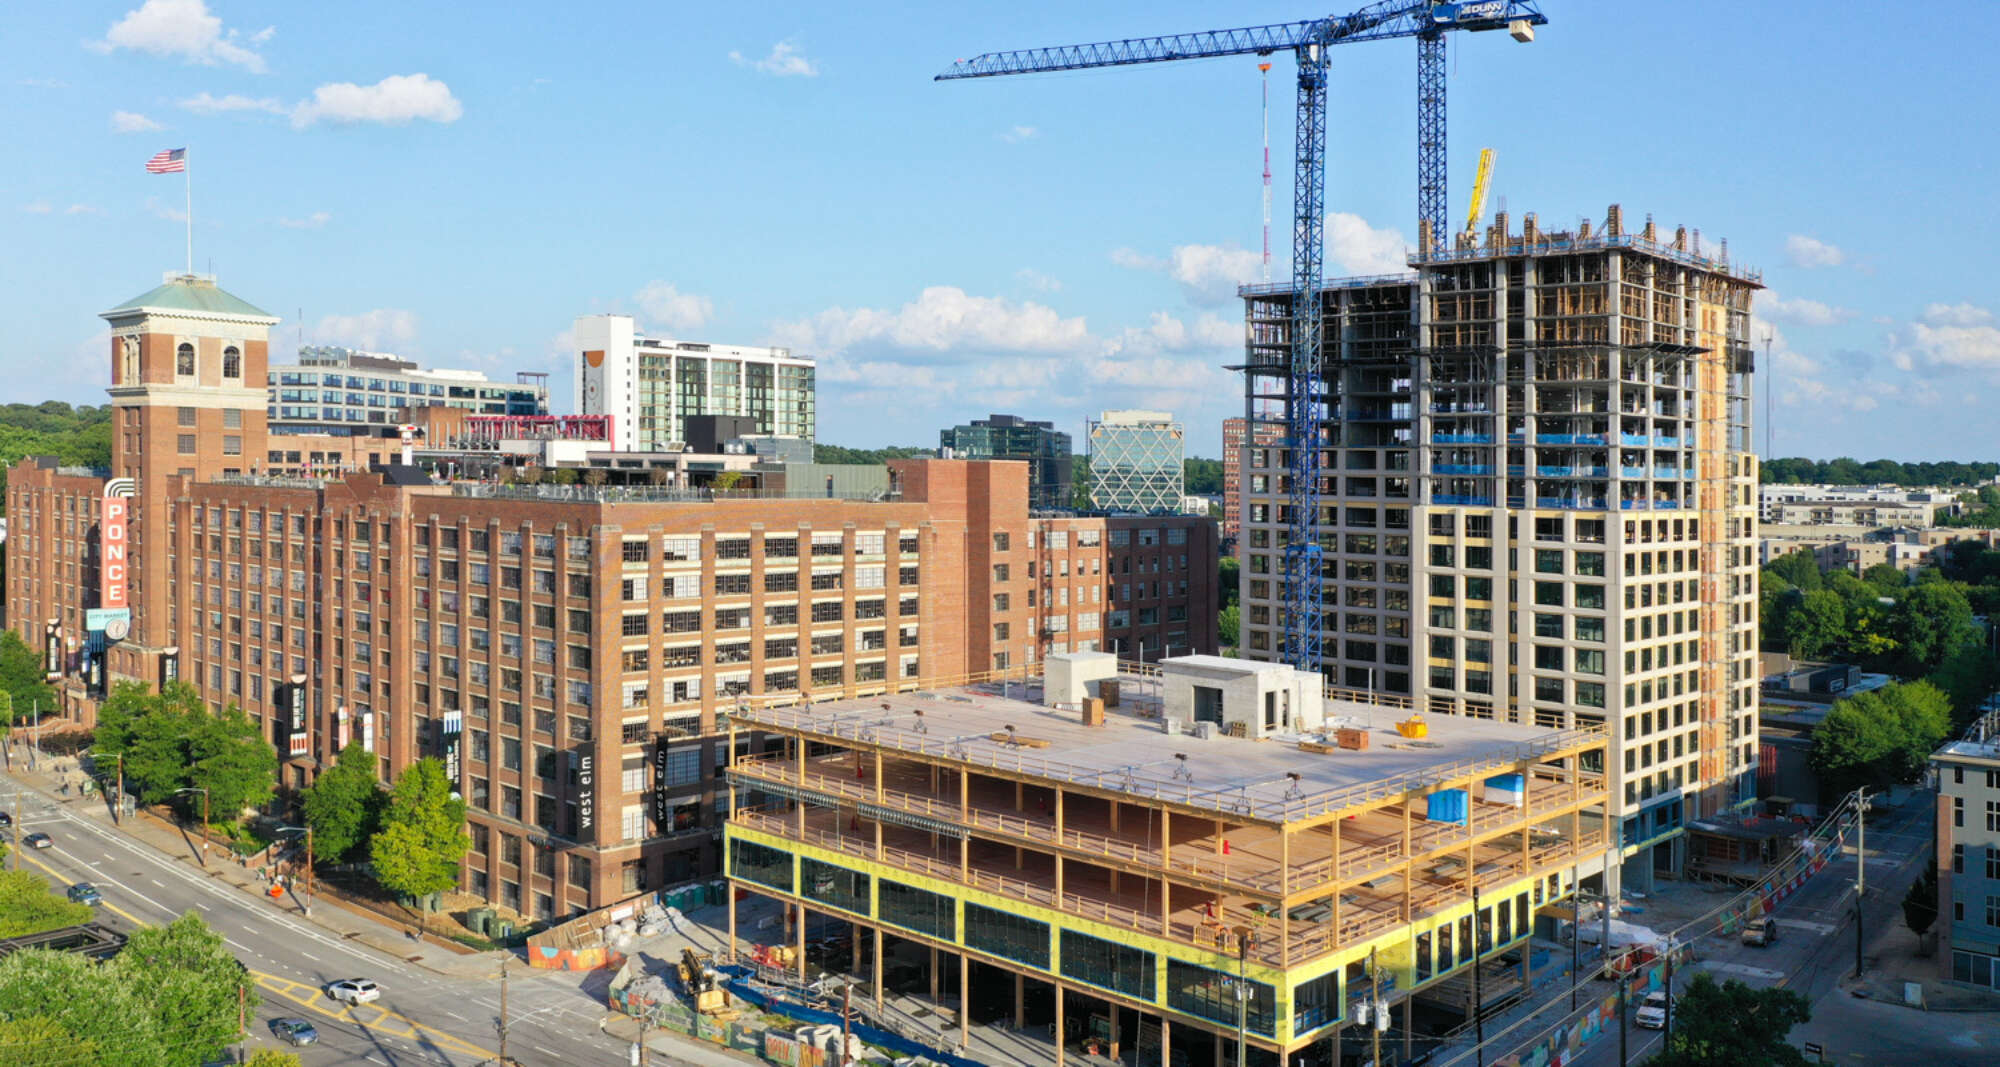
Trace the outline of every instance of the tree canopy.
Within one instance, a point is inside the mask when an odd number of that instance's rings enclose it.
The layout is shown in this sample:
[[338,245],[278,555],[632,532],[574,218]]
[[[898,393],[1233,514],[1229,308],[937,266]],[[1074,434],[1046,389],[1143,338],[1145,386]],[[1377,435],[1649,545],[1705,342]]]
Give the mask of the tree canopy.
[[1801,1051],[1786,1041],[1791,1029],[1811,1019],[1810,1001],[1792,990],[1780,988],[1754,988],[1736,979],[1719,985],[1711,974],[1698,972],[1681,991],[1673,1006],[1674,1031],[1664,1050],[1650,1062],[1658,1067],[1804,1067],[1808,1062]]
[[314,830],[313,844],[314,858],[321,862],[339,862],[356,854],[376,834],[388,796],[379,788],[376,757],[355,740],[340,752],[334,765],[320,774],[314,784],[304,791],[303,802],[306,821]]
[[246,1007],[254,1011],[260,999],[253,982],[226,949],[222,938],[191,912],[165,926],[137,930],[117,957],[100,963],[70,952],[26,949],[0,961],[0,1063],[55,1063],[110,1067],[194,1067],[217,1057],[237,1037],[239,987]]
[[1885,458],[1864,462],[1845,457],[1831,460],[1816,460],[1799,457],[1768,459],[1760,467],[1760,480],[1766,484],[1895,485],[1909,487],[1944,486],[1969,486],[2000,476],[2000,463],[1947,461],[1905,463]]
[[460,860],[469,849],[471,840],[465,828],[465,801],[454,798],[441,761],[427,757],[405,768],[398,777],[382,815],[381,828],[370,841],[370,855],[378,882],[392,891],[418,897],[456,887]]
[[15,721],[26,723],[38,710],[43,714],[53,713],[57,707],[55,692],[45,681],[44,665],[41,653],[29,647],[12,628],[0,632],[0,690],[6,691],[12,698],[13,712],[9,724]]
[[[109,769],[107,756],[123,753],[126,781],[141,803],[161,803],[182,789],[207,788],[212,819],[233,820],[241,810],[267,802],[275,791],[277,758],[274,747],[264,738],[253,721],[233,704],[212,715],[195,689],[186,682],[174,682],[156,694],[141,683],[129,682],[116,684],[99,710],[94,749],[102,771]],[[200,797],[183,793],[181,801],[184,810],[200,813]]]
[[55,892],[47,880],[32,871],[0,871],[0,938],[15,937],[55,930],[89,921],[93,913],[88,905],[73,903]]
[[1827,794],[1838,796],[1859,787],[1880,787],[1917,780],[1932,753],[1951,731],[1951,705],[1946,693],[1927,682],[1893,683],[1847,697],[1834,704],[1814,734],[1810,761]]
[[49,401],[36,405],[13,403],[0,405],[0,511],[4,511],[6,470],[25,457],[33,455],[52,455],[63,465],[108,467],[110,463],[112,410],[109,405],[94,407],[87,405],[74,407],[61,401]]

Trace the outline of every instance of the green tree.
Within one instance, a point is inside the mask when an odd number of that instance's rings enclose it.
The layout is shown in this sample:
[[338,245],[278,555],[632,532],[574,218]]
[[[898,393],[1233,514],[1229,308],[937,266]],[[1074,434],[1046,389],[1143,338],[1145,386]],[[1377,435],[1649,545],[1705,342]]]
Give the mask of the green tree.
[[1223,605],[1232,605],[1238,602],[1240,595],[1240,560],[1234,556],[1224,556],[1218,560],[1218,602]]
[[379,828],[382,810],[387,798],[379,787],[376,756],[364,750],[357,739],[340,752],[334,766],[321,773],[313,785],[305,790],[303,800],[306,821],[314,830],[313,848],[315,859],[321,862],[340,862],[356,852],[370,840]]
[[87,922],[94,916],[90,906],[71,902],[55,892],[42,876],[32,871],[0,871],[0,938],[22,936],[54,930]]
[[1926,680],[1945,692],[1951,703],[1954,727],[1962,729],[1974,720],[1985,701],[2000,689],[2000,658],[1982,644],[1974,642],[1963,645],[1948,656]]
[[193,1067],[202,1060],[185,1054],[176,1057],[168,1041],[154,1029],[153,1016],[126,985],[104,980],[104,966],[76,953],[31,948],[0,959],[0,1018],[16,1023],[0,1039],[35,1049],[35,1059],[0,1057],[0,1062],[80,1064],[90,1067]]
[[1880,563],[1867,568],[1861,576],[1862,580],[1877,589],[1881,595],[1894,597],[1900,593],[1908,583],[1906,574],[1891,563]]
[[1922,675],[1934,670],[1962,645],[1976,639],[1977,633],[1969,603],[1959,587],[1946,581],[1938,580],[1919,583],[1904,594],[1892,615],[1892,632],[1900,644],[1907,674]]
[[1193,495],[1215,495],[1223,492],[1223,463],[1220,459],[1184,458],[1184,483],[1186,493]]
[[[185,739],[189,785],[208,790],[211,817],[233,821],[243,810],[268,803],[276,788],[277,759],[274,747],[263,737],[255,723],[233,703],[216,716],[203,715],[195,721],[196,729]],[[198,798],[188,795],[183,802],[192,803]]]
[[1901,905],[1908,929],[1921,938],[1934,923],[1938,916],[1938,898],[1939,882],[1934,864],[1926,864],[1922,873],[1911,885]]
[[[469,849],[470,839],[465,829],[465,802],[454,797],[440,760],[427,757],[409,766],[399,775],[382,816],[382,827],[371,840],[371,858],[379,883],[392,891],[419,898],[456,887],[460,860]],[[420,907],[419,913],[427,926],[427,913]]]
[[0,1063],[24,1064],[49,1062],[66,1064],[93,1065],[106,1062],[94,1042],[82,1040],[54,1019],[39,1015],[29,1015],[12,1019],[0,1020]]
[[1916,780],[1929,755],[1950,733],[1950,701],[1943,691],[1925,682],[1892,684],[1877,690],[1861,692],[1836,702],[1814,734],[1809,762],[1822,781],[1823,795],[1840,795],[1862,786],[1877,787]]
[[1839,647],[1847,632],[1847,605],[1839,594],[1830,590],[1821,589],[1805,592],[1798,602],[1785,616],[1784,631],[1788,648],[1795,658],[1813,659]]
[[27,721],[38,713],[48,714],[58,706],[54,690],[46,683],[42,656],[11,629],[0,631],[0,689],[10,693],[15,714]]
[[1810,1001],[1792,990],[1777,988],[1756,989],[1734,979],[1719,985],[1711,975],[1703,971],[1689,981],[1674,1004],[1675,1031],[1663,1051],[1650,1062],[1661,1067],[1804,1067],[1808,1062],[1801,1051],[1788,1043],[1787,1037],[1793,1027],[1811,1020]]
[[1775,558],[1765,565],[1764,570],[1778,576],[1794,587],[1807,591],[1822,588],[1823,582],[1816,555],[1810,549],[1799,549]]
[[12,693],[0,688],[0,739],[4,739],[9,735],[14,719],[14,707]]
[[302,1067],[302,1060],[295,1054],[275,1049],[261,1048],[252,1053],[245,1062],[245,1067]]
[[191,911],[163,927],[147,927],[132,934],[125,948],[105,965],[111,979],[133,991],[148,1007],[157,1033],[177,1035],[180,1047],[206,1057],[218,1054],[238,1037],[239,995],[247,1011],[254,1011],[260,999],[237,960],[229,953],[221,936]]
[[1240,605],[1231,604],[1220,611],[1218,622],[1218,642],[1224,648],[1233,648],[1239,645],[1240,629]]

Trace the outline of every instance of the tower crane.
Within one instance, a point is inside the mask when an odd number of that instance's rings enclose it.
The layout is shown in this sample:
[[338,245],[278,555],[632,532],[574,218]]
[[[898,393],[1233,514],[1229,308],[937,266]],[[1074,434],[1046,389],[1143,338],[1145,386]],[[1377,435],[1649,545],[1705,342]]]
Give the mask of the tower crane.
[[1535,27],[1547,21],[1534,0],[1384,0],[1350,14],[1279,24],[984,54],[957,62],[936,77],[938,81],[1040,73],[1290,51],[1297,61],[1292,306],[1283,442],[1289,457],[1287,540],[1284,550],[1283,661],[1301,670],[1320,671],[1322,645],[1319,582],[1323,553],[1317,539],[1320,493],[1318,462],[1326,403],[1319,295],[1323,287],[1325,159],[1328,51],[1334,45],[1410,37],[1418,41],[1418,197],[1420,244],[1427,255],[1446,237],[1444,36],[1447,32],[1507,29],[1516,41],[1532,41]]

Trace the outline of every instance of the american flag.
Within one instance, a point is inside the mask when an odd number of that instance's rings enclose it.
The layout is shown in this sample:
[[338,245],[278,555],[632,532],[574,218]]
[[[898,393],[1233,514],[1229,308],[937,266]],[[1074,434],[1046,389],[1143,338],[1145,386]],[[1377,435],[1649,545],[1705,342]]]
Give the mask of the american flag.
[[185,147],[159,152],[146,163],[147,173],[158,174],[184,172],[186,168],[185,161]]

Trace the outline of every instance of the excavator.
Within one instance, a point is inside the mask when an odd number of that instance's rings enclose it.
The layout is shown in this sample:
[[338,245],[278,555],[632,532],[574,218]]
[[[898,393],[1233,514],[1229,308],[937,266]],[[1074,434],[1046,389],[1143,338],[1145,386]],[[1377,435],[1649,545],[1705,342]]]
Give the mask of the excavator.
[[729,1006],[729,997],[715,968],[713,958],[707,953],[692,947],[683,948],[681,961],[676,968],[683,989],[697,1013],[712,1016],[722,1016],[735,1014]]

